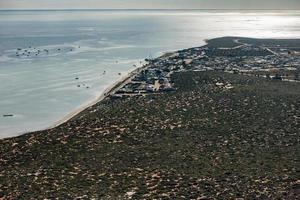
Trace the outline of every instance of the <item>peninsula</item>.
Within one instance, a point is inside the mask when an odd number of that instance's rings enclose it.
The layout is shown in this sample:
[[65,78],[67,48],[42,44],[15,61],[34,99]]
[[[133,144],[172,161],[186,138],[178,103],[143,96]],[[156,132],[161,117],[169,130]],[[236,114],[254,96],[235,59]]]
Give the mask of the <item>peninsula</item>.
[[17,137],[0,140],[0,199],[241,199],[300,199],[300,150],[300,78],[300,39],[257,39],[233,37],[225,37],[208,40],[205,46],[176,51],[154,59],[148,59],[146,65],[136,70],[109,90],[101,100],[58,126],[44,131],[30,133]]

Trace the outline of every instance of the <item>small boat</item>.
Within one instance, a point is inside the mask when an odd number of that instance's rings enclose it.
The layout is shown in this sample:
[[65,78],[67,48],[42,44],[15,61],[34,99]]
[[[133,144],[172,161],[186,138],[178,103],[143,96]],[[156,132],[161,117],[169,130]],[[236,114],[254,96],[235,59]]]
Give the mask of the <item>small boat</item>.
[[13,117],[13,115],[11,114],[7,114],[3,115],[3,117]]

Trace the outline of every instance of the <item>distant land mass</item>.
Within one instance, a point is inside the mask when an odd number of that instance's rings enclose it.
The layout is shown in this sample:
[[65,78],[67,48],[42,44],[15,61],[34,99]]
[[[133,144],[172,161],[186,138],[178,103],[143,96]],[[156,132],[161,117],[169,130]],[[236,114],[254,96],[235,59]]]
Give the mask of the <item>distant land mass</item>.
[[115,85],[104,95],[103,99],[65,122],[52,129],[30,133],[17,137],[0,140],[0,199],[187,199],[300,199],[300,191],[299,167],[300,163],[300,84],[299,80],[300,60],[300,39],[258,39],[235,37],[225,37],[207,40],[207,45],[167,53],[155,59],[146,59],[147,63],[129,74],[125,79]]

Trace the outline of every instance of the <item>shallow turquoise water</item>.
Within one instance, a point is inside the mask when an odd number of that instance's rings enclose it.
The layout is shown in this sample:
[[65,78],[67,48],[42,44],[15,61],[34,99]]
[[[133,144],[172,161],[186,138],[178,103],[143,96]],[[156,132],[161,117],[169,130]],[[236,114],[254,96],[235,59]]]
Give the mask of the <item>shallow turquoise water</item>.
[[[205,39],[223,36],[239,36],[269,38],[300,38],[300,13],[295,11],[275,12],[276,11],[266,13],[251,11],[241,13],[214,11],[141,11],[0,11],[0,138],[14,136],[29,131],[39,130],[47,127],[59,120],[85,102],[96,97],[109,85],[113,83],[119,78],[118,72],[125,73],[133,68],[134,64],[138,65],[140,61],[147,57],[154,57],[166,51],[203,45]],[[13,117],[1,117],[6,114],[13,114]]]

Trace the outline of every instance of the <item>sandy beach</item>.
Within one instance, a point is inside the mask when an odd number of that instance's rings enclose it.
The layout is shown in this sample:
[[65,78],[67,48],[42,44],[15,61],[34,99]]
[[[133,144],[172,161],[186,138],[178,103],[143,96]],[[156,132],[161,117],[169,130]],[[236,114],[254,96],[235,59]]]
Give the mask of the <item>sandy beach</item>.
[[[82,104],[77,108],[73,111],[56,122],[52,125],[42,130],[46,130],[54,128],[59,126],[68,121],[89,107],[92,106],[106,98],[108,96],[114,93],[125,85],[130,82],[133,77],[142,70],[150,66],[146,63],[141,66],[137,67],[136,69],[130,70],[124,75],[119,78],[116,82],[111,85],[108,85],[106,89],[97,97],[86,102]],[[175,52],[176,51],[169,51],[162,53],[162,55],[158,57],[160,58],[167,58],[172,56]]]
[[[87,108],[96,104],[104,99],[108,96],[115,93],[118,90],[131,81],[131,80],[139,71],[144,69],[148,67],[148,64],[145,64],[133,70],[128,72],[119,79],[114,83],[106,88],[99,96],[86,102],[82,104],[77,108],[73,111],[61,119],[56,122],[52,125],[43,130],[51,129],[57,127],[73,118],[74,117]],[[165,53],[162,57],[166,55]]]

